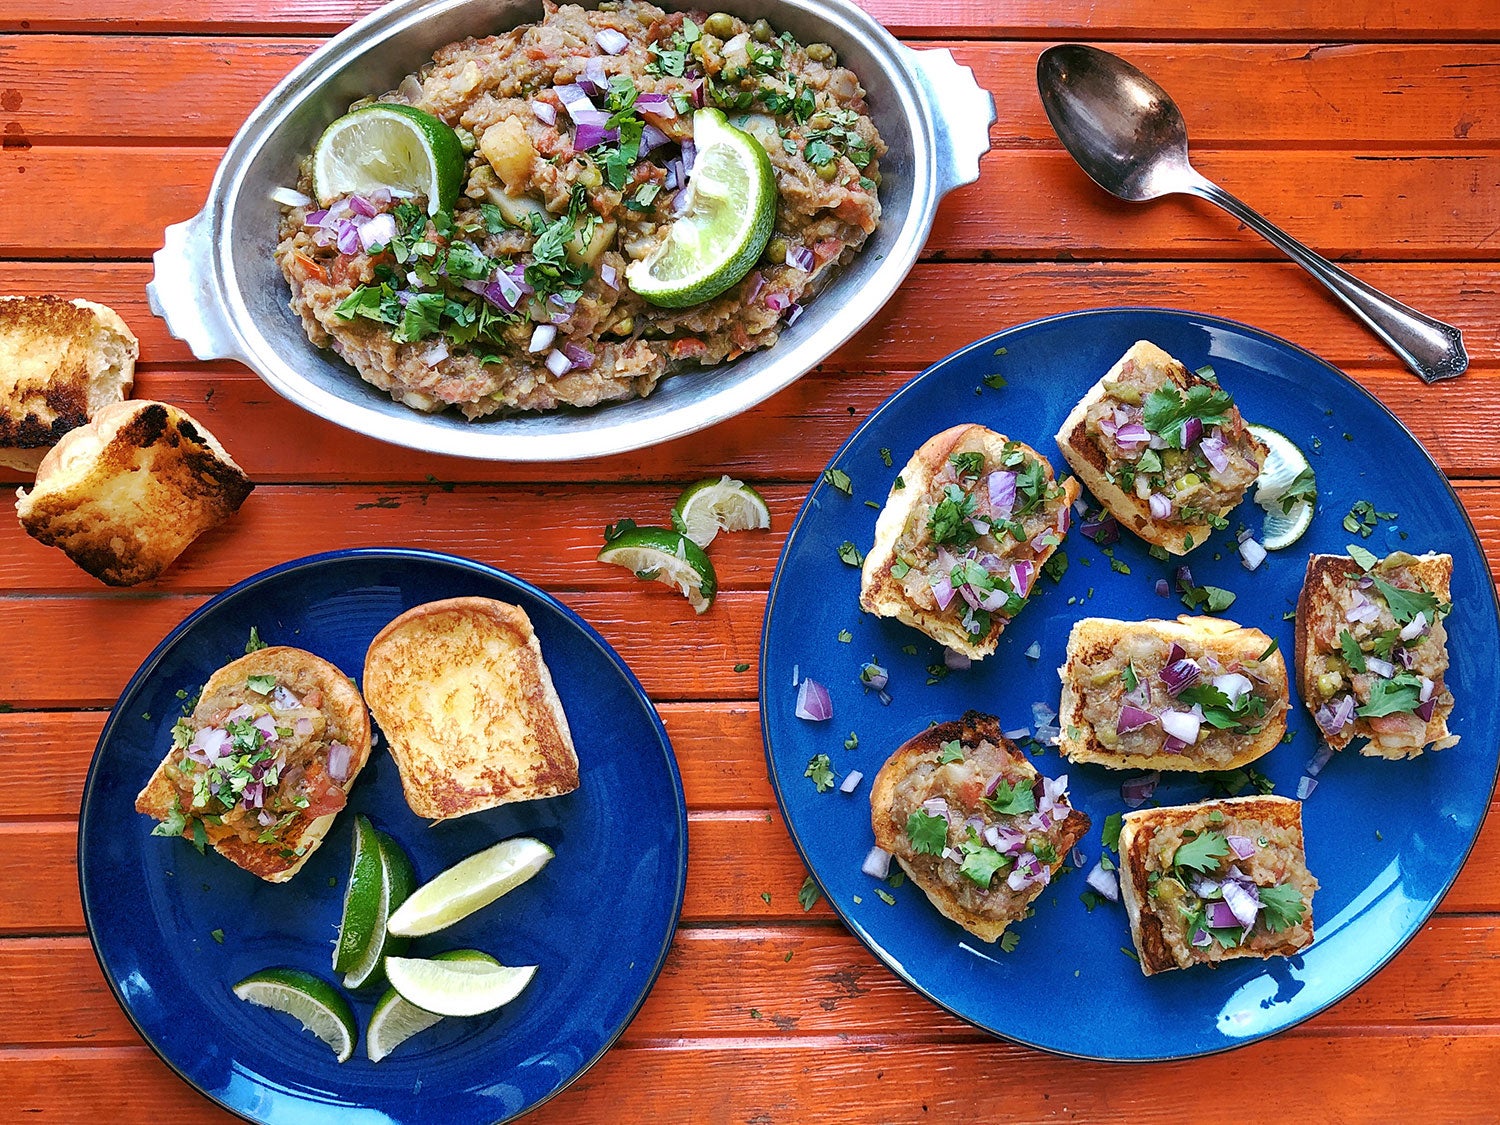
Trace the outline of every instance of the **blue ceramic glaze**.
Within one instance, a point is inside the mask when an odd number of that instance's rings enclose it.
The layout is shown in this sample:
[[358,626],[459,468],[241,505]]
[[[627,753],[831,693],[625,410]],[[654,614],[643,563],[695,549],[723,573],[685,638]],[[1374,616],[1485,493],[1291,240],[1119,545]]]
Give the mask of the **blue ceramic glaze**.
[[[1421,446],[1385,408],[1344,375],[1307,352],[1259,331],[1213,317],[1153,309],[1112,309],[1064,315],[1001,331],[939,362],[892,396],[854,433],[829,464],[850,474],[853,498],[820,482],[800,511],[773,579],[763,638],[761,710],[770,776],[792,835],[828,899],[852,931],[895,972],[930,999],[986,1031],[1051,1051],[1102,1060],[1177,1059],[1231,1048],[1280,1031],[1322,1010],[1363,983],[1414,935],[1456,877],[1487,809],[1497,769],[1497,612],[1494,587],[1476,534],[1453,491]],[[954,423],[979,422],[1027,444],[1065,471],[1053,435],[1075,402],[1136,340],[1149,339],[1194,368],[1210,363],[1247,418],[1283,431],[1308,453],[1318,477],[1318,513],[1307,535],[1251,573],[1242,568],[1233,539],[1240,520],[1258,533],[1262,514],[1249,500],[1231,515],[1231,527],[1186,557],[1196,581],[1238,593],[1226,616],[1276,637],[1291,666],[1294,608],[1309,552],[1342,553],[1352,540],[1375,552],[1444,550],[1454,556],[1447,682],[1457,700],[1451,727],[1463,740],[1452,749],[1397,763],[1345,753],[1329,764],[1303,809],[1308,863],[1322,885],[1315,898],[1316,943],[1295,958],[1238,961],[1145,978],[1126,952],[1132,946],[1122,908],[1107,903],[1088,912],[1080,897],[1087,868],[1062,875],[1035,901],[1036,916],[1011,928],[1020,942],[1010,954],[976,939],[942,917],[909,881],[885,904],[859,866],[873,842],[869,813],[870,780],[888,755],[913,733],[973,708],[998,714],[1005,729],[1032,726],[1032,701],[1059,705],[1059,668],[1072,622],[1082,617],[1173,617],[1187,609],[1155,592],[1157,578],[1173,579],[1178,561],[1159,562],[1128,532],[1113,550],[1126,575],[1075,529],[1063,545],[1071,563],[1059,584],[1044,577],[990,659],[928,685],[928,666],[942,663],[941,648],[913,629],[858,610],[859,571],[838,559],[840,543],[870,548],[877,512],[896,474],[923,440]],[[1094,821],[1081,847],[1090,867],[1099,858],[1104,818],[1123,809],[1119,782],[1131,774],[1065,762],[1051,749],[1034,762],[1046,775],[1068,774],[1074,800]],[[1294,737],[1255,764],[1289,797],[1317,747],[1316,728],[1296,697],[1288,726]],[[829,686],[835,715],[825,724],[795,718],[794,669]],[[856,768],[866,775],[855,794],[819,793],[803,775],[811,756],[827,752],[840,778]],[[1360,498],[1398,515],[1367,539],[1355,539],[1340,524]],[[1210,793],[1205,782],[1167,774],[1154,799],[1161,804],[1189,803]],[[857,682],[860,663],[874,658],[890,670],[889,707]],[[1008,385],[992,390],[982,380],[1002,374]],[[852,730],[859,748],[843,749]],[[1023,655],[1036,642],[1040,660]]]
[[[459,558],[415,549],[337,551],[290,562],[248,579],[209,601],[167,636],[129,682],[102,733],[84,790],[79,845],[80,884],[89,933],[105,975],[123,1008],[152,1048],[187,1081],[224,1107],[250,1120],[271,1125],[443,1122],[463,1125],[511,1120],[560,1091],[599,1058],[632,1018],[661,969],[682,903],[688,853],[682,784],[665,730],[634,676],[602,637],[559,601],[508,574]],[[487,810],[431,827],[408,810],[395,766],[380,740],[321,849],[291,882],[271,885],[182,840],[149,836],[153,822],[133,810],[135,796],[170,745],[170,727],[209,674],[242,653],[252,624],[265,642],[308,648],[359,680],[368,642],[393,617],[419,603],[467,594],[490,597],[523,607],[532,620],[578,747],[582,786],[570,795]],[[360,1043],[353,1059],[339,1066],[328,1049],[286,1016],[238,1001],[230,986],[258,969],[289,964],[335,980],[330,960],[348,871],[354,812],[363,812],[404,846],[424,882],[458,860],[511,835],[535,835],[554,847],[557,857],[531,881],[446,931],[413,941],[413,957],[463,947],[480,948],[508,964],[539,964],[537,978],[515,1002],[490,1016],[445,1020],[372,1065]],[[380,989],[351,997],[363,1032]]]

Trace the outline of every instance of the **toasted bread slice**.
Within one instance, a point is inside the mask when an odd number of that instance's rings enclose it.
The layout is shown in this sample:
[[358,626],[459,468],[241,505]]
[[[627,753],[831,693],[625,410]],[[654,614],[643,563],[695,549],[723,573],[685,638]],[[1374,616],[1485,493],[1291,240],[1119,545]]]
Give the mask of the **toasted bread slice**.
[[[1073,625],[1060,675],[1063,683],[1059,715],[1060,752],[1071,761],[1094,763],[1117,769],[1197,771],[1228,770],[1249,764],[1272,750],[1285,732],[1289,695],[1286,664],[1267,634],[1225,619],[1184,615],[1175,620],[1122,621],[1102,618],[1082,618]],[[1174,749],[1158,717],[1165,711],[1189,712],[1199,694],[1229,705],[1211,709],[1225,727],[1202,721],[1195,742]],[[1172,682],[1193,681],[1175,696],[1161,675],[1175,657],[1192,665],[1177,665],[1179,674]],[[1141,726],[1141,715],[1121,716],[1127,704],[1158,718]],[[1221,690],[1223,701],[1209,694]]]
[[[1442,750],[1460,741],[1447,727],[1455,701],[1444,680],[1448,661],[1443,611],[1423,612],[1425,626],[1415,635],[1387,645],[1393,631],[1415,623],[1395,617],[1373,578],[1432,597],[1441,608],[1451,603],[1452,555],[1432,553],[1414,556],[1399,551],[1377,562],[1368,577],[1358,562],[1346,555],[1310,555],[1297,606],[1295,634],[1295,663],[1301,696],[1331,748],[1341,750],[1357,737],[1369,740],[1359,750],[1364,755],[1399,759],[1418,756],[1426,749]],[[1434,685],[1417,687],[1418,710],[1370,717],[1349,713],[1344,699],[1353,695],[1356,710],[1365,709],[1378,676],[1368,665],[1362,673],[1351,665],[1340,641],[1345,632],[1361,653],[1360,661],[1386,659],[1399,685],[1403,676]],[[1373,621],[1350,621],[1345,613],[1363,614],[1353,604],[1356,596],[1379,614]],[[1379,658],[1377,647],[1387,655]]]
[[[1306,866],[1300,802],[1278,796],[1247,796],[1174,807],[1143,809],[1124,814],[1119,840],[1121,893],[1143,974],[1244,957],[1264,958],[1294,954],[1314,941],[1312,898],[1319,885]],[[1275,915],[1264,907],[1257,911],[1247,934],[1242,926],[1209,928],[1213,904],[1192,889],[1200,875],[1213,884],[1235,881],[1260,898],[1275,893],[1290,913]],[[1179,846],[1213,831],[1224,839],[1197,848],[1220,857],[1196,870],[1173,866]],[[1250,846],[1250,855],[1243,859],[1233,850],[1234,838]],[[1187,930],[1198,909],[1204,909],[1203,925]]]
[[[1108,387],[1128,373],[1141,373],[1147,382],[1159,386],[1172,383],[1181,391],[1197,386],[1218,387],[1148,341],[1139,341],[1079,400],[1054,437],[1065,459],[1085,487],[1124,526],[1143,539],[1179,556],[1206,542],[1213,528],[1211,520],[1180,522],[1171,518],[1159,519],[1151,512],[1150,499],[1117,482],[1117,465],[1088,424],[1089,411],[1108,397]],[[1237,408],[1231,405],[1223,428],[1232,443],[1254,455],[1254,467],[1263,463],[1268,450],[1246,430]],[[1254,480],[1253,471],[1227,502],[1217,506],[1215,514],[1223,517],[1241,501]]]
[[415,814],[440,821],[507,803],[556,796],[573,791],[580,784],[578,760],[564,711],[528,616],[520,607],[480,597],[461,597],[419,605],[393,620],[371,641],[365,664],[363,689],[395,759],[407,802]]
[[[207,776],[211,765],[203,750],[189,757],[191,745],[173,745],[136,799],[136,810],[165,823],[183,817],[181,834],[190,840],[199,834],[229,861],[267,881],[281,883],[295,875],[322,842],[370,754],[371,730],[366,705],[351,680],[332,664],[302,649],[273,645],[249,654],[216,670],[204,685],[184,734],[206,742],[213,730],[229,733],[227,727],[268,715],[278,736],[275,741],[259,740],[257,750],[269,751],[267,762],[278,769],[277,785],[264,784],[260,807],[245,803],[249,789],[241,789],[233,806],[210,796],[203,806],[194,806],[195,780]],[[204,814],[220,818],[217,823],[202,821]],[[337,744],[348,751],[329,752]]]
[[[878,772],[871,790],[872,825],[877,845],[893,855],[940,913],[985,942],[995,942],[1010,924],[1025,917],[1029,904],[1039,896],[1089,827],[1089,817],[1066,803],[1066,778],[1046,779],[1002,733],[997,718],[970,710],[960,720],[937,724],[915,735],[894,752]],[[935,816],[934,808],[949,820],[943,855],[920,851],[907,829],[913,815]],[[981,798],[988,790],[1000,798],[1030,798],[1031,810],[1003,814]],[[978,851],[979,873],[988,875],[988,886],[964,872],[965,849]],[[1039,856],[1032,850],[1037,833],[1045,834],[1052,853]],[[985,823],[971,838],[965,820],[976,816]],[[960,759],[945,761],[945,746],[957,748]]]
[[0,297],[0,464],[34,473],[47,452],[68,432],[88,422],[105,406],[129,397],[140,344],[115,310],[82,299],[67,300],[50,296]]
[[[1070,477],[1057,484],[1051,465],[1031,448],[977,424],[962,424],[935,434],[915,452],[898,477],[877,520],[874,543],[863,563],[860,602],[863,609],[879,616],[896,618],[974,660],[992,654],[1009,619],[1018,612],[1044,564],[1064,538],[1080,488]],[[1041,465],[1043,495],[1017,524],[1026,530],[1020,541],[1001,525],[993,525],[993,534],[971,535],[961,530],[964,541],[951,548],[934,543],[929,520],[946,487],[960,483],[973,498],[977,514],[993,516],[986,480],[992,471],[1006,472],[1034,464]],[[996,559],[990,570],[998,588],[1016,598],[999,597],[1006,605],[988,614],[988,625],[975,634],[966,627],[967,601],[952,594],[946,608],[937,600],[929,578],[938,578],[942,557],[961,558],[971,553]],[[967,453],[980,454],[983,466],[976,478],[956,473],[953,457]],[[1004,465],[1005,457],[1020,454],[1022,461],[1009,469]]]
[[217,440],[184,412],[169,404],[142,400],[106,405],[89,424],[69,432],[45,457],[31,491],[18,490],[17,511],[29,535],[64,551],[78,566],[110,586],[131,586],[158,576],[202,533],[220,524],[237,511],[254,486]]

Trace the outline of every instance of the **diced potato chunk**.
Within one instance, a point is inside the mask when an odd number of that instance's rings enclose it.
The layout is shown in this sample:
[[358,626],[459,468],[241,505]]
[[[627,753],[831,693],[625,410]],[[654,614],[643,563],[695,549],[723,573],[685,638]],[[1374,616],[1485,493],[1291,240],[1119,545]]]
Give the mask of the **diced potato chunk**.
[[511,116],[488,127],[479,139],[478,146],[482,155],[495,171],[508,190],[514,193],[522,192],[529,182],[537,154],[528,136],[524,125],[518,117]]
[[513,226],[530,229],[529,216],[534,215],[540,216],[544,222],[550,222],[553,217],[546,210],[542,203],[533,197],[522,195],[514,195],[497,187],[490,187],[486,193],[487,200],[495,205],[507,223]]
[[613,241],[618,227],[614,221],[602,221],[595,225],[591,237],[585,246],[581,239],[583,231],[581,227],[565,247],[567,258],[575,264],[593,266],[601,254]]

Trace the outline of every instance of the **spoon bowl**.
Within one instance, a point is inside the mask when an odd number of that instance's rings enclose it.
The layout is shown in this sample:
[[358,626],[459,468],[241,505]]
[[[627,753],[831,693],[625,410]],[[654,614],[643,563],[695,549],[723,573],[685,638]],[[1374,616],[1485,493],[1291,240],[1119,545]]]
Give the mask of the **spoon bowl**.
[[1046,49],[1038,59],[1037,82],[1044,109],[1063,146],[1098,185],[1123,200],[1141,202],[1180,192],[1213,202],[1270,241],[1320,281],[1427,383],[1456,376],[1468,369],[1468,358],[1458,329],[1416,311],[1347,273],[1290,236],[1195,170],[1189,160],[1186,122],[1172,98],[1142,71],[1110,52],[1079,44],[1063,44]]

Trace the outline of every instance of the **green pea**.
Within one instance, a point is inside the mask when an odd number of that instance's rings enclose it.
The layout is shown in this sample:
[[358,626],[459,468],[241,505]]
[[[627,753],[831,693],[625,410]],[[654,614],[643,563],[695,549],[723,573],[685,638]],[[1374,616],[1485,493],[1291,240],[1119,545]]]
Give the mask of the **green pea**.
[[578,173],[576,178],[587,190],[597,190],[602,184],[602,177],[597,167],[591,163],[585,163]]
[[830,161],[823,164],[816,166],[817,175],[824,181],[832,181],[838,174],[838,165],[837,161]]
[[620,336],[628,336],[634,330],[634,324],[633,317],[625,317],[613,325],[610,330],[612,334]]
[[826,130],[832,127],[833,123],[833,119],[828,113],[820,111],[812,115],[808,122],[810,128],[816,130]]
[[751,28],[751,34],[756,41],[762,43],[769,43],[774,37],[774,31],[768,21],[762,18],[757,20]]
[[734,24],[733,17],[726,13],[718,12],[709,16],[704,25],[704,30],[721,39],[729,39],[734,33]]
[[835,65],[837,60],[836,52],[827,44],[814,42],[805,48],[805,53],[810,60],[823,63],[829,66]]
[[780,262],[785,260],[788,244],[786,239],[776,235],[769,242],[765,254],[768,260],[774,262]]

